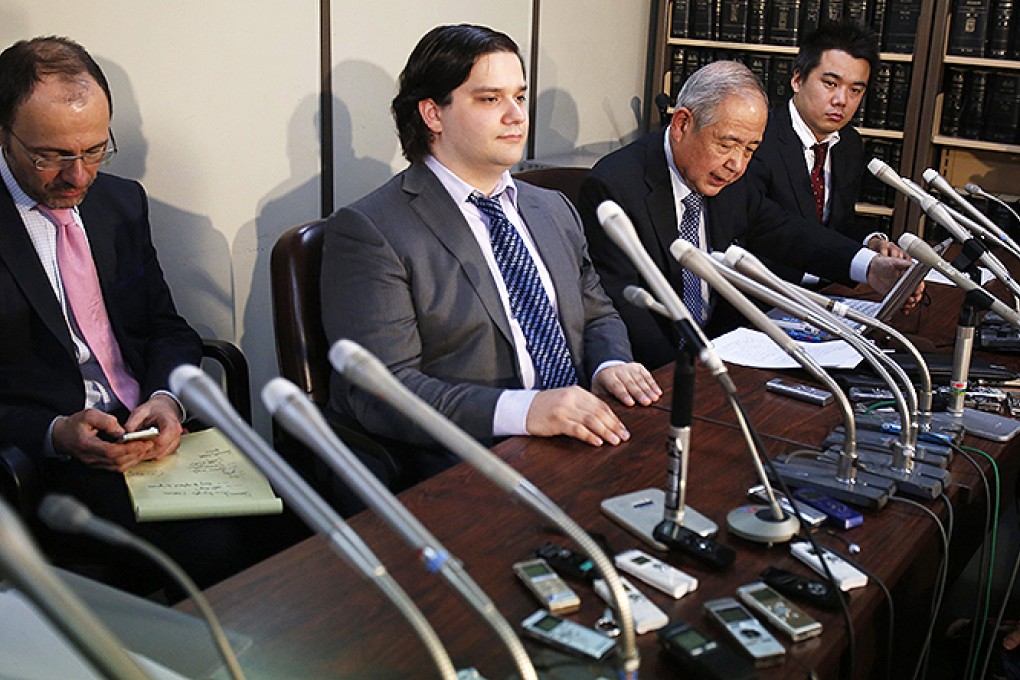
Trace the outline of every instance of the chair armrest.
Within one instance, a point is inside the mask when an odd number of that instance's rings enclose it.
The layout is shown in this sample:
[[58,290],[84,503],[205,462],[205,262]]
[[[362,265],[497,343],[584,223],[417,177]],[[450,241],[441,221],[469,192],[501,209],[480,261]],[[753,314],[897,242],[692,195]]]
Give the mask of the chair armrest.
[[252,416],[248,362],[239,348],[231,342],[215,339],[203,339],[203,356],[217,362],[222,367],[225,378],[225,391],[230,402],[245,421],[251,425]]
[[19,448],[12,446],[0,449],[0,494],[18,511],[22,518],[34,517],[34,509],[42,494],[42,474],[38,464]]

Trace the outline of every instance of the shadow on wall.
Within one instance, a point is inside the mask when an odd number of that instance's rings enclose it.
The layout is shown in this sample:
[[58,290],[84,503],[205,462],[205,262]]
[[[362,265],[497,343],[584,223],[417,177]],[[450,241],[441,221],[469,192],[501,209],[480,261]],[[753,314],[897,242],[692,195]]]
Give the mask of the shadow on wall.
[[[214,229],[210,218],[181,209],[159,200],[159,186],[146,186],[149,202],[152,237],[167,281],[179,312],[203,337],[233,340],[235,326],[231,262],[226,237]],[[110,84],[114,103],[114,116],[111,124],[117,138],[119,150],[108,170],[113,174],[140,181],[144,180],[149,145],[144,136],[140,110],[128,74],[119,65],[101,57],[96,57]],[[193,158],[161,159],[161,164],[169,164],[180,169],[181,182],[186,182],[188,166],[197,160]],[[165,146],[176,148],[172,141]]]

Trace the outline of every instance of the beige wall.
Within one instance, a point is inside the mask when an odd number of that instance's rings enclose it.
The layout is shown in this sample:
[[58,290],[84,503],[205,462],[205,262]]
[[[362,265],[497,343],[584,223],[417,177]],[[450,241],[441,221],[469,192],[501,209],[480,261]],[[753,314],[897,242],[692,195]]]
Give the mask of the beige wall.
[[[66,0],[20,1],[0,5],[0,46],[41,34],[65,34],[79,41],[98,59],[112,83],[115,105],[113,125],[121,150],[108,170],[143,182],[150,196],[154,239],[180,310],[203,335],[237,341],[250,360],[258,429],[268,434],[268,423],[257,394],[276,370],[269,295],[268,261],[273,243],[284,228],[320,217],[319,159],[319,1],[219,0],[97,0],[85,4]],[[512,35],[531,59],[532,0],[332,1],[334,116],[335,203],[342,206],[368,192],[404,166],[388,110],[399,71],[419,36],[437,24],[467,22],[491,25]],[[532,87],[541,109],[535,119],[539,157],[577,146],[617,145],[637,128],[631,100],[643,96],[645,45],[650,0],[545,0],[541,14],[538,85]]]

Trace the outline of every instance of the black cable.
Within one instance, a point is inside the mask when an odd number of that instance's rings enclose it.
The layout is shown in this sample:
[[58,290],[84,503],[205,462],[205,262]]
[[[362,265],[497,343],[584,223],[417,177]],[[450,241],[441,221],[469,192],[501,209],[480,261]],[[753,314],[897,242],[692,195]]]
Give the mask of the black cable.
[[[993,630],[997,631],[1003,620],[1006,607],[1012,594],[1020,567],[1020,549],[1018,551],[1011,574],[1009,584],[1005,592],[1002,597],[1002,603],[999,610]],[[989,664],[992,651],[995,647],[995,636],[993,635],[989,641],[988,649],[983,663],[980,677],[984,677],[986,671]],[[1020,501],[1015,494],[1014,502],[1020,509]],[[1016,483],[1014,493],[1016,494]],[[1020,482],[1019,476],[1017,482]]]
[[[803,527],[808,526],[793,501],[794,497],[784,481],[775,469],[771,458],[767,453],[760,436],[738,396],[733,392],[726,391],[731,404],[744,420],[755,446],[770,472],[784,494],[791,501],[791,505],[798,520]],[[838,597],[846,628],[848,639],[847,668],[849,678],[855,678],[856,654],[856,637],[846,598]],[[823,551],[815,540],[811,532],[804,532],[823,567],[825,578],[839,593],[841,590],[832,573],[826,560],[822,559]]]
[[869,578],[869,582],[874,582],[882,590],[888,605],[888,619],[887,623],[889,632],[888,641],[886,648],[886,680],[892,680],[892,666],[894,646],[895,622],[895,613],[894,602],[891,593],[882,580],[878,578],[875,574],[856,562],[851,561],[848,556],[842,554],[835,550],[831,550],[863,573]]

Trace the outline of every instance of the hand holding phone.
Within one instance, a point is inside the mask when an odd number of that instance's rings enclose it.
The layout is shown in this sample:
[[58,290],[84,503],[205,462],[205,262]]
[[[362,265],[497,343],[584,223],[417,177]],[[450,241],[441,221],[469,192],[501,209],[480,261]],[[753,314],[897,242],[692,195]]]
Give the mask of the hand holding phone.
[[159,436],[159,429],[155,426],[133,432],[128,432],[121,436],[115,443],[128,443],[134,441],[152,440]]

